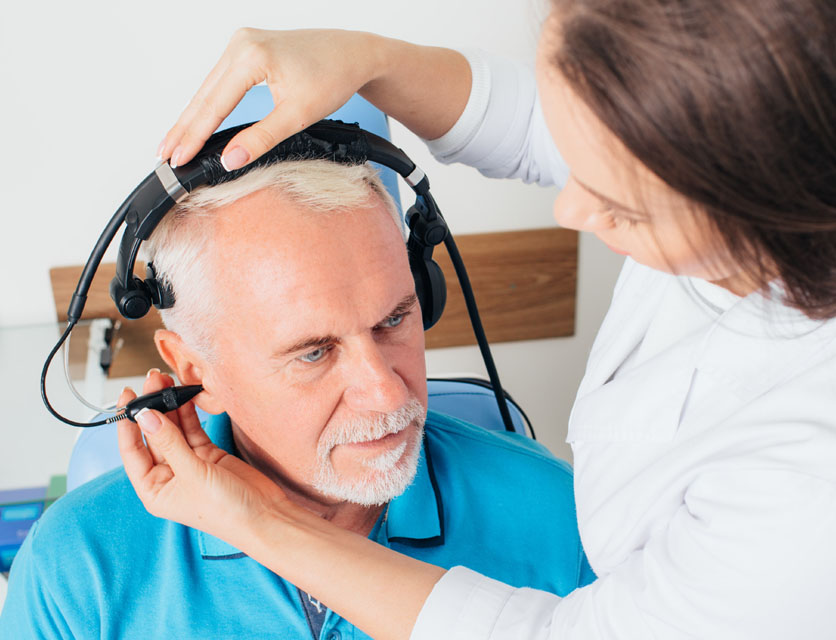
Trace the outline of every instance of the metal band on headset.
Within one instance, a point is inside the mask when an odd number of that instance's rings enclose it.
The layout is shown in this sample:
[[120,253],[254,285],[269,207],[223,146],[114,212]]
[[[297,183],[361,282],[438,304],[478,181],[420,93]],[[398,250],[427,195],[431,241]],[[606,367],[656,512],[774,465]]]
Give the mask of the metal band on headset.
[[184,199],[188,194],[188,192],[179,181],[168,162],[161,161],[155,168],[155,172],[165,190],[174,202],[178,203]]

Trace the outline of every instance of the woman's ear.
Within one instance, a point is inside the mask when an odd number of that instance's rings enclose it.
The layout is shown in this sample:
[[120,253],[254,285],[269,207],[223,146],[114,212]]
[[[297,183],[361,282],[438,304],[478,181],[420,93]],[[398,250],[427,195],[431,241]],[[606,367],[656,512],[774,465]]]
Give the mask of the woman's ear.
[[195,404],[208,413],[217,414],[224,412],[224,407],[218,398],[213,394],[211,382],[206,377],[207,364],[204,358],[183,342],[179,334],[166,330],[160,329],[155,332],[154,340],[159,353],[162,358],[176,375],[181,384],[188,385],[202,384],[205,390],[195,397]]

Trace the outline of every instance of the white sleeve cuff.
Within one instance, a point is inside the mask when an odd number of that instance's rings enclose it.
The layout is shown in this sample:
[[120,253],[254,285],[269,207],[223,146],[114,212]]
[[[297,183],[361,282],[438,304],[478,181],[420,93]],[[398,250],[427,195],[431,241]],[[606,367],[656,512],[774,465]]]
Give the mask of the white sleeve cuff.
[[472,81],[471,93],[464,111],[450,130],[438,139],[427,142],[428,147],[436,159],[445,164],[456,162],[472,166],[488,177],[501,178],[515,178],[545,186],[555,184],[563,186],[569,171],[555,146],[545,122],[539,100],[533,70],[520,62],[487,54],[481,51],[463,51],[471,69]]
[[470,66],[472,82],[470,95],[465,108],[457,121],[449,131],[437,139],[425,142],[433,155],[442,162],[447,163],[473,139],[483,121],[488,108],[491,89],[491,71],[486,58],[481,52],[473,50],[463,50],[459,52],[467,59]]
[[522,637],[531,640],[545,640],[553,638],[553,619],[561,598],[551,593],[527,588],[517,588],[489,578],[463,567],[454,567],[448,571],[436,585],[422,608],[412,632],[410,640],[436,640],[441,637],[447,640],[517,640]]
[[459,566],[449,570],[435,586],[420,612],[409,640],[437,640],[441,638],[452,640],[490,637],[497,618],[514,591],[513,587],[491,579],[464,567]]

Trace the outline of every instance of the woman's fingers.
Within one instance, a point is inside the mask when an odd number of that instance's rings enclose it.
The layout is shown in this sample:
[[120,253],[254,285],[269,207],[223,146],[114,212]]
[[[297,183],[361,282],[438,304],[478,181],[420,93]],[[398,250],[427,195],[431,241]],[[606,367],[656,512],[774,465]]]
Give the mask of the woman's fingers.
[[232,111],[249,89],[261,80],[254,81],[243,74],[244,70],[230,67],[203,93],[195,96],[181,115],[179,120],[166,137],[166,151],[171,146],[171,164],[176,167],[185,164],[195,156],[209,137]]
[[[134,484],[144,480],[154,466],[154,461],[144,442],[140,428],[137,424],[127,419],[122,419],[117,424],[118,441],[120,453],[128,476]],[[117,406],[124,406],[137,396],[131,389],[125,388],[119,398]]]
[[223,151],[221,160],[224,167],[229,171],[240,168],[267,152],[282,141],[313,123],[302,117],[292,117],[297,110],[280,105],[276,108],[262,120],[243,130],[231,139]]
[[[150,369],[143,384],[143,394],[153,393],[174,385],[174,381],[170,375],[161,373],[158,369]],[[154,464],[158,464],[164,462],[162,455],[151,443],[148,443],[148,449],[153,459]],[[176,412],[170,412],[171,417],[176,416]]]
[[[161,149],[161,159],[171,158],[171,166],[180,166],[193,158],[208,138],[231,112],[251,87],[267,79],[268,72],[266,68],[270,61],[263,45],[264,33],[253,29],[239,29],[233,36],[224,53],[164,139]],[[255,155],[248,154],[254,159],[279,142],[273,144]],[[238,168],[247,162],[236,162],[236,166],[227,166],[228,169]]]
[[[208,94],[218,82],[220,78],[229,66],[228,52],[226,50],[204,81],[194,96],[183,110],[175,124],[166,134],[158,150],[158,155],[161,160],[171,159],[175,166],[174,153],[178,148],[185,132],[194,124],[200,111],[201,105],[205,104]],[[183,152],[182,156],[183,160],[180,165],[189,160],[193,157]],[[204,129],[210,127],[211,123],[203,124]],[[214,128],[205,135],[210,135]]]
[[211,443],[210,439],[204,430],[197,415],[193,401],[188,402],[177,409],[179,424],[186,440],[190,447],[195,448]]
[[[165,415],[152,409],[148,409],[137,414],[136,418],[147,443],[161,453],[165,460],[172,473],[168,496],[173,502],[198,497],[189,495],[197,491],[206,491],[206,478],[210,467],[228,454],[209,442],[209,446],[202,447],[200,455],[190,446],[179,426],[175,424]],[[167,517],[174,517],[174,504],[157,504],[158,512],[153,513]]]
[[227,170],[237,169],[254,160],[283,140],[336,110],[375,76],[376,48],[367,34],[345,31],[268,31],[253,29],[239,29],[232,38],[225,51],[179,119],[166,136],[161,147],[162,159],[171,158],[171,165],[181,165],[193,158],[211,134],[232,111],[251,87],[265,81],[275,102],[275,109],[259,122],[236,135],[223,151],[222,160]]

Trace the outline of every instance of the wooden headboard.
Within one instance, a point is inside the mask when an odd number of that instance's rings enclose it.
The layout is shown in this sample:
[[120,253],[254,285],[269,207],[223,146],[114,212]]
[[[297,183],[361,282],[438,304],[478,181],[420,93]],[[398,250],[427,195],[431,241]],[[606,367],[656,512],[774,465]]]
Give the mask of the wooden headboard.
[[[529,230],[463,235],[456,235],[456,242],[468,271],[488,339],[491,343],[565,336],[574,334],[577,269],[578,232],[564,229],[549,228]],[[153,332],[162,326],[158,313],[154,310],[139,321],[122,320],[118,335],[124,345],[114,359],[108,375],[115,378],[142,375],[151,367],[166,368],[157,353],[153,341]],[[426,334],[427,349],[475,344],[462,293],[446,251],[442,245],[435,252],[435,257],[445,274],[448,288],[447,306],[440,322]],[[82,318],[120,318],[108,293],[109,284],[115,273],[115,264],[101,264],[92,284]],[[66,321],[66,311],[83,266],[66,266],[49,270],[59,321]],[[137,273],[144,273],[144,264],[137,264]]]

